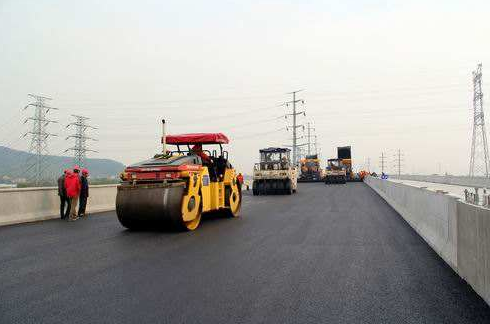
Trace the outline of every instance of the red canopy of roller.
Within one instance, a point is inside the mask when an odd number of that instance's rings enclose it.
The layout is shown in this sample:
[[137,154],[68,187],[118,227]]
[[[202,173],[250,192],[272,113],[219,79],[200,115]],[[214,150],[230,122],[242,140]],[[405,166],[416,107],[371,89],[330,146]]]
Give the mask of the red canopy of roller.
[[175,145],[180,145],[201,144],[228,144],[229,142],[228,138],[224,134],[220,133],[190,133],[192,134],[169,135],[166,136],[166,144]]

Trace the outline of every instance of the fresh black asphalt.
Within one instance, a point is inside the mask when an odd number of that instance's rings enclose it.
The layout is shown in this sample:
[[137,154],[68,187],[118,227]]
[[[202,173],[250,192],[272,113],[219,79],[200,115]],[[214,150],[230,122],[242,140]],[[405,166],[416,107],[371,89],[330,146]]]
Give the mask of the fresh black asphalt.
[[58,220],[0,228],[0,323],[289,323],[490,323],[490,307],[412,230],[408,224],[371,189],[362,183],[326,186],[321,183],[301,184],[297,194],[290,196],[245,196],[242,217],[238,219],[211,218],[203,222],[197,231],[185,233],[161,232],[131,232],[120,226],[113,211],[71,223]]

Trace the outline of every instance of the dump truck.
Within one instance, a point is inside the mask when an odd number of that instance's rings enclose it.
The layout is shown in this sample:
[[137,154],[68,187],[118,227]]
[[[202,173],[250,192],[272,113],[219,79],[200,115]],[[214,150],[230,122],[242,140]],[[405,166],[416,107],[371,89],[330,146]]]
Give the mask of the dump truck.
[[324,172],[320,164],[320,160],[317,154],[313,155],[306,155],[305,158],[300,160],[300,175],[297,182],[318,182],[323,181],[324,176]]
[[324,179],[325,184],[345,184],[347,179],[346,175],[346,171],[343,165],[342,164],[342,159],[337,158],[327,159],[327,165],[325,175],[325,181]]
[[259,149],[260,157],[260,162],[254,165],[252,192],[254,196],[259,195],[282,195],[284,194],[289,195],[296,192],[297,188],[297,170],[293,165],[290,158],[290,149],[274,147]]
[[[129,229],[156,228],[170,227],[174,229],[191,231],[197,228],[201,220],[201,216],[211,212],[221,213],[229,217],[238,217],[242,200],[241,187],[237,179],[237,175],[228,158],[228,152],[223,149],[223,144],[229,144],[228,138],[222,133],[196,133],[176,135],[165,135],[165,121],[162,121],[162,154],[157,154],[151,159],[128,166],[121,175],[121,181],[117,188],[116,205],[116,211],[118,219],[123,226]],[[216,149],[202,149],[213,145]]]

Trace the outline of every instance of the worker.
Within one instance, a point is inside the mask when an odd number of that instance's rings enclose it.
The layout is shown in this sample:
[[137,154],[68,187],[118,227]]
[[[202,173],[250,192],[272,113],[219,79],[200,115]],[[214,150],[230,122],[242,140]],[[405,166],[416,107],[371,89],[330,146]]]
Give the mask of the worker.
[[65,177],[65,186],[68,198],[70,202],[70,206],[69,221],[75,221],[78,219],[77,212],[77,206],[80,192],[81,188],[80,178],[79,177],[80,169],[77,165],[73,168],[73,172],[68,173]]
[[88,177],[89,173],[87,169],[82,169],[81,175],[82,173],[82,175],[80,179],[81,181],[80,200],[79,204],[78,217],[83,217],[85,216],[86,206],[89,195],[89,190]]
[[[57,182],[58,184],[58,195],[60,198],[60,218],[62,219],[66,219],[69,215],[70,209],[70,205],[69,200],[67,196],[65,184],[65,178],[67,173],[71,172],[70,170],[66,169],[65,169],[62,175],[58,178]],[[65,209],[65,205],[66,207],[66,212]]]
[[202,158],[203,163],[210,163],[212,162],[210,157],[202,150],[202,145],[200,144],[195,144],[191,149],[192,152]]
[[240,173],[237,175],[237,180],[240,187],[241,187],[244,181],[243,175]]

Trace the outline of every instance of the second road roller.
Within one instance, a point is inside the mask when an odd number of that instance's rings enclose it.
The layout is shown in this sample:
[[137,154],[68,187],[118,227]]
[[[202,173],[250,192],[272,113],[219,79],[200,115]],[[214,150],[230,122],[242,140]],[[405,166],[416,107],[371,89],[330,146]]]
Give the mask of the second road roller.
[[[117,217],[122,225],[129,229],[156,228],[169,227],[181,230],[193,231],[199,226],[202,215],[211,212],[218,212],[230,217],[238,217],[241,206],[242,197],[240,184],[237,180],[236,172],[228,160],[228,152],[224,150],[222,145],[230,142],[223,133],[199,133],[176,135],[166,135],[165,128],[165,121],[162,119],[162,154],[155,155],[152,159],[128,166],[121,175],[121,182],[117,189],[116,206]],[[170,144],[176,148],[172,150],[166,149]],[[203,149],[203,145],[207,148],[216,148],[212,150]]]

